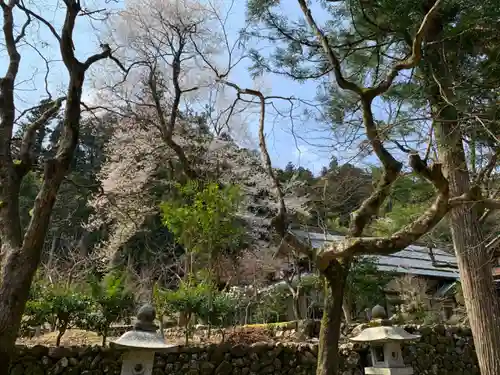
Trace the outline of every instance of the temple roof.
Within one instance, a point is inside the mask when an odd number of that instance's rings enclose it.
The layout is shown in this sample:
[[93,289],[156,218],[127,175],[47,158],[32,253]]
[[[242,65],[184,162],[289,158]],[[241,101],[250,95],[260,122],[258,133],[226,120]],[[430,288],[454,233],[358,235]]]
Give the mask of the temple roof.
[[[454,254],[446,252],[440,249],[432,249],[432,256],[429,249],[423,246],[411,245],[403,250],[389,255],[367,255],[366,258],[372,258],[376,264],[379,271],[386,272],[391,272],[421,276],[427,276],[458,280],[459,274],[456,258]],[[298,230],[290,231],[300,239],[306,241],[310,241],[313,248],[321,248],[330,242],[341,241],[345,237],[340,235],[309,232]]]

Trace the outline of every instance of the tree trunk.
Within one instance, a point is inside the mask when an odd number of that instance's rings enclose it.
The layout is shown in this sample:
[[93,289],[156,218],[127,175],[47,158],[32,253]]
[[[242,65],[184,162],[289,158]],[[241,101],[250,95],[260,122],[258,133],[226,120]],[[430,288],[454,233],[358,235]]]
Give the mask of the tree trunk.
[[246,305],[245,309],[244,324],[245,325],[247,325],[249,321],[250,314],[250,310],[251,302],[250,302]]
[[297,292],[293,293],[292,296],[292,307],[295,321],[296,320],[297,321],[301,320],[300,307],[300,295],[298,290]]
[[61,327],[60,327],[56,340],[56,346],[59,347],[61,342],[61,340],[63,336],[67,329],[67,324],[66,324]]
[[44,163],[43,182],[34,204],[30,222],[24,235],[21,230],[19,211],[19,195],[22,179],[32,168],[36,161],[33,151],[36,134],[61,108],[63,97],[53,101],[53,106],[29,125],[22,138],[18,158],[14,162],[11,147],[15,118],[14,90],[21,57],[16,45],[24,38],[24,28],[30,23],[32,16],[28,20],[17,37],[14,32],[14,8],[20,8],[25,11],[25,4],[18,1],[2,2],[4,40],[9,60],[5,76],[0,78],[0,235],[2,246],[2,269],[0,291],[0,375],[8,375],[11,358],[25,305],[28,298],[32,280],[41,259],[41,253],[48,228],[52,211],[60,185],[70,166],[75,148],[78,144],[82,89],[86,71],[93,63],[111,56],[111,49],[104,46],[102,52],[92,55],[82,63],[74,55],[73,31],[76,19],[81,10],[80,2],[75,0],[67,0],[64,23],[58,39],[61,57],[69,75],[69,83],[65,98],[66,102],[63,130],[57,146],[56,155]]
[[[500,345],[500,308],[492,274],[492,259],[485,246],[483,233],[480,227],[477,205],[471,203],[458,207],[452,208],[449,217],[453,242],[459,268],[466,307],[474,339],[475,348],[482,374],[493,375],[500,375],[500,356],[498,352]],[[445,122],[438,124],[439,133],[438,137],[440,157],[448,174],[448,178],[450,182],[450,191],[453,196],[458,196],[468,192],[470,188],[470,181],[465,159],[465,155],[459,131]]]
[[105,347],[106,345],[108,329],[108,326],[104,327],[102,334],[102,347]]
[[[454,247],[459,268],[465,303],[474,339],[475,348],[481,373],[485,375],[500,375],[500,356],[498,352],[500,345],[500,307],[494,284],[492,273],[492,259],[485,246],[484,237],[479,223],[480,209],[477,203],[471,203],[452,208],[449,214],[449,219]],[[440,160],[443,164],[445,174],[449,181],[450,192],[452,196],[459,196],[470,191],[471,185],[457,110],[446,102],[454,102],[451,87],[452,78],[448,76],[448,71],[442,46],[436,42],[429,50],[428,54],[430,63],[427,74],[427,82],[430,87],[430,100],[434,120]],[[434,40],[441,40],[441,25],[436,25]],[[440,87],[434,82],[430,70],[439,80]]]
[[60,240],[58,232],[55,232],[53,236],[50,249],[49,251],[49,255],[47,261],[47,275],[51,284],[53,284],[53,280],[51,276],[52,266],[53,268],[54,255],[58,249]]
[[89,240],[90,234],[88,231],[84,230],[76,246],[79,252],[80,256],[86,258],[89,254]]
[[[80,107],[83,82],[85,71],[81,65],[71,73],[65,112],[64,129],[55,158],[47,160],[44,167],[44,174],[43,183],[35,200],[31,220],[23,238],[18,232],[19,215],[16,220],[9,208],[0,210],[0,234],[2,238],[5,257],[3,264],[0,294],[0,374],[7,374],[10,357],[12,353],[26,302],[28,298],[32,280],[40,262],[42,249],[59,187],[69,168],[78,139],[79,124],[81,111]],[[1,192],[3,196],[20,192],[18,188],[11,185],[4,186]],[[6,181],[3,175],[0,181]],[[15,205],[17,200],[12,200]]]
[[339,261],[332,261],[328,268],[323,273],[325,280],[325,298],[323,315],[321,324],[318,353],[318,358],[316,375],[338,375],[339,358],[338,347],[341,332],[340,325],[342,314],[343,296],[350,265],[350,262],[345,260]]
[[343,304],[342,307],[346,324],[348,325],[352,324],[352,312],[350,304],[348,300],[346,299],[345,299]]

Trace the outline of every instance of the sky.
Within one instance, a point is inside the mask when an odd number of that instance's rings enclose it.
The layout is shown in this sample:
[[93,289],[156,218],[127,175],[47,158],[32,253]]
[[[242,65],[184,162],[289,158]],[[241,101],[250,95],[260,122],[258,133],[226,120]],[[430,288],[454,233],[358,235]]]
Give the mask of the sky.
[[[326,124],[317,122],[312,119],[296,118],[292,120],[269,113],[267,117],[266,126],[267,144],[274,166],[283,167],[289,162],[309,168],[315,174],[319,173],[322,167],[328,164],[332,155],[343,161],[350,161],[357,153],[357,149],[346,150],[339,146],[339,141],[333,137]],[[35,105],[44,95],[46,65],[50,64],[50,73],[47,79],[50,89],[54,96],[63,94],[67,80],[67,73],[61,61],[56,60],[44,61],[32,46],[36,47],[45,56],[60,56],[55,40],[46,27],[38,25],[30,30],[30,45],[21,46],[22,59],[17,92],[17,106],[19,110]],[[242,87],[262,89],[266,94],[298,98],[312,101],[316,95],[318,83],[311,81],[301,84],[279,76],[266,75],[257,82],[253,81],[248,71],[249,62],[243,61],[232,73],[230,79]],[[99,51],[100,37],[103,24],[99,22],[89,22],[84,17],[80,17],[74,35],[75,53],[82,60],[89,55]],[[60,8],[59,0],[46,0],[37,3],[39,10],[59,31],[63,21],[64,12]],[[229,19],[229,34],[235,39],[239,30],[245,23],[245,13],[246,1],[236,1]],[[292,6],[288,5],[285,11],[289,17],[302,17],[297,3]],[[83,2],[90,10],[101,8],[104,3],[99,0]],[[118,10],[126,4],[122,1],[114,2],[107,0],[106,7]],[[255,118],[249,125],[251,134],[256,138],[257,134],[257,122]],[[89,83],[84,90],[84,97],[88,100],[93,94]],[[1,50],[1,66],[6,66],[5,51]],[[259,48],[270,50],[272,46],[259,44]],[[286,103],[276,103],[282,108],[288,108]],[[18,24],[24,18],[18,13]]]

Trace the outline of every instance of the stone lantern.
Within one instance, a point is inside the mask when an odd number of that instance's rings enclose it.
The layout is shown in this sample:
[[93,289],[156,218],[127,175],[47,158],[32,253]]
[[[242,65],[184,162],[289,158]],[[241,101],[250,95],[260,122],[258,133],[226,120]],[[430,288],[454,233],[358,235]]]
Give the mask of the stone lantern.
[[418,340],[421,336],[408,333],[403,328],[392,326],[392,324],[387,318],[385,310],[382,306],[378,305],[372,309],[372,319],[370,322],[370,327],[361,331],[360,334],[350,339],[352,341],[362,343],[368,343],[370,347],[370,355],[372,363],[372,367],[365,368],[365,374],[376,375],[409,375],[413,374],[413,368],[405,366],[402,355],[401,344],[407,342]]
[[137,316],[137,321],[134,326],[133,330],[126,333],[112,343],[117,346],[122,347],[127,349],[122,356],[122,364],[121,375],[152,375],[155,352],[163,351],[174,346],[165,344],[164,338],[156,332],[158,327],[154,324],[155,316],[155,309],[150,305],[145,305],[139,309]]

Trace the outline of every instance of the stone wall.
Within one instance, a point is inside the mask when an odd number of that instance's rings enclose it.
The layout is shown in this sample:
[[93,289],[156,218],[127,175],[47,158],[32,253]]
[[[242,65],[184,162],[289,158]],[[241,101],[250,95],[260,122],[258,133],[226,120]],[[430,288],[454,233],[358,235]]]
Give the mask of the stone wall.
[[[173,347],[168,352],[156,356],[154,375],[224,375],[228,374],[245,375],[271,374],[276,375],[315,375],[317,345],[302,343],[257,343],[249,345],[232,345],[226,344],[192,347]],[[419,343],[404,348],[405,361],[413,366],[417,375],[431,374],[440,375],[479,375],[470,330],[461,328],[440,326],[430,327],[405,327],[408,331],[422,334],[422,339]],[[120,375],[120,360],[121,352],[115,348],[88,347],[84,348],[50,348],[38,346],[30,348],[17,347],[17,355],[11,370],[10,375]],[[354,375],[363,374],[360,370],[366,363],[366,348],[343,344],[341,350],[342,375]]]
[[466,327],[446,327],[442,325],[437,325],[432,327],[420,326],[406,326],[404,327],[408,332],[418,334],[422,336],[420,341],[414,345],[410,346],[405,346],[403,352],[405,362],[412,365],[417,375],[431,374],[444,375],[480,375],[471,332],[470,328]]

